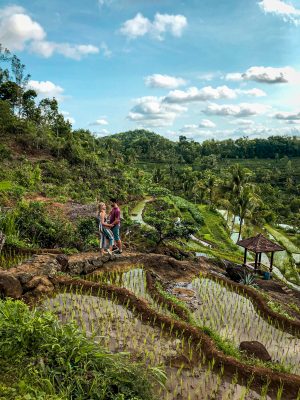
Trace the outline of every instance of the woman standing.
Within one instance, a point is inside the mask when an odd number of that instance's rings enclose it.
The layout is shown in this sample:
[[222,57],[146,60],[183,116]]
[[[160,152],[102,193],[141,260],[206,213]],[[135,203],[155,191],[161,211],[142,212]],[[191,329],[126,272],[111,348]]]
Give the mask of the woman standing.
[[98,213],[99,217],[99,223],[100,245],[100,249],[101,255],[104,255],[104,250],[106,247],[105,242],[107,239],[109,243],[108,252],[111,256],[112,252],[112,248],[114,243],[114,236],[110,228],[112,228],[114,224],[107,223],[106,207],[105,203],[101,202],[102,203],[99,203]]

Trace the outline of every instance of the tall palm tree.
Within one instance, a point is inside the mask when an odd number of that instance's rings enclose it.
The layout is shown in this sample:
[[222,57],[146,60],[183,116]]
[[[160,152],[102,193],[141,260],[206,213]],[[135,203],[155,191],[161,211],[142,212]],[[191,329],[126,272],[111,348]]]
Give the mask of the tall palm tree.
[[240,219],[239,224],[239,228],[238,241],[240,240],[242,228],[245,218],[251,218],[253,212],[259,205],[261,201],[259,197],[255,191],[254,185],[248,184],[242,187],[237,199],[236,206],[237,213]]
[[230,210],[233,216],[232,220],[231,231],[232,232],[234,228],[235,219],[238,211],[238,207],[237,200],[241,193],[243,189],[248,183],[252,174],[250,170],[246,168],[244,168],[239,164],[235,164],[230,167],[229,171],[229,175],[227,180],[224,185],[221,186],[221,191],[226,199],[227,197],[229,208],[228,206],[227,213],[229,219]]

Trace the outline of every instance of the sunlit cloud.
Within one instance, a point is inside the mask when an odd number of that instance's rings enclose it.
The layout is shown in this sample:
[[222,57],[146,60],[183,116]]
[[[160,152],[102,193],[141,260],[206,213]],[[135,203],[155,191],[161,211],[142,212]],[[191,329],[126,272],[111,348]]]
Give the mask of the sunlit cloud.
[[154,38],[159,40],[163,40],[164,34],[168,33],[175,37],[180,37],[182,34],[184,29],[187,25],[187,20],[185,16],[181,15],[177,15],[163,14],[157,13],[152,21],[142,15],[141,13],[137,13],[135,17],[131,19],[124,22],[120,30],[120,33],[130,39],[134,39],[148,35],[152,36]]
[[42,81],[30,80],[27,85],[29,89],[33,89],[40,97],[61,97],[63,94],[64,90],[61,86],[57,85],[50,81]]
[[146,86],[153,88],[158,88],[173,89],[177,88],[186,84],[186,82],[183,78],[166,75],[158,74],[155,74],[148,76],[145,78],[145,82]]
[[285,83],[300,84],[300,72],[289,66],[280,68],[269,67],[259,66],[255,66],[250,68],[246,71],[242,73],[234,72],[236,73],[230,73],[225,76],[225,79],[231,81],[255,81],[260,83],[275,84],[281,83]]
[[156,127],[160,127],[171,126],[174,122],[177,117],[184,112],[187,111],[187,108],[180,105],[174,104],[169,104],[162,102],[163,98],[156,97],[152,96],[148,96],[139,98],[135,102],[135,106],[131,110],[128,115],[128,119],[133,122],[142,123],[146,126]]
[[266,113],[265,112],[271,107],[263,104],[248,103],[220,105],[215,103],[210,103],[202,112],[207,115],[228,116],[232,116],[236,118],[241,118],[249,116],[253,116]]
[[293,22],[296,26],[300,24],[300,9],[297,9],[293,4],[289,3],[279,0],[263,0],[259,2],[260,9],[261,8],[265,13],[269,13],[280,17],[285,21]]
[[98,47],[90,44],[80,44],[60,43],[46,40],[46,33],[42,26],[31,18],[23,7],[15,6],[8,6],[0,9],[0,43],[12,51],[29,49],[30,51],[43,57],[48,58],[55,54],[59,54],[71,59],[79,60],[83,57],[92,54],[96,54],[100,51]]

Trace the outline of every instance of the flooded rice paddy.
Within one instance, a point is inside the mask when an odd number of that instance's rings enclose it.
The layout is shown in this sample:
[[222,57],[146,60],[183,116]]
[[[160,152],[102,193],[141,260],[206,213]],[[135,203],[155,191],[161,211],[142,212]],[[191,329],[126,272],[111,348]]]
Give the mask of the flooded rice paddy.
[[[190,294],[194,294],[193,308],[197,307],[193,312],[193,317],[200,326],[207,326],[218,332],[225,339],[229,339],[234,342],[237,348],[242,341],[249,341],[256,340],[264,344],[272,358],[272,360],[291,367],[291,372],[300,374],[300,339],[290,334],[285,332],[274,322],[263,319],[255,309],[251,301],[245,297],[226,288],[226,286],[204,277],[200,277],[193,280],[192,284],[186,285],[185,283],[185,288],[191,291]],[[89,279],[104,283],[110,283],[127,289],[131,291],[138,297],[147,300],[150,306],[160,313],[167,315],[172,315],[168,309],[154,301],[147,290],[147,286],[145,272],[142,267],[136,267],[124,272],[100,273],[91,275]],[[174,295],[178,294],[174,288]]]
[[168,400],[240,400],[271,399],[266,394],[267,388],[262,388],[262,393],[258,394],[246,386],[239,385],[236,378],[227,379],[222,368],[212,371],[212,365],[205,360],[205,356],[197,349],[198,354],[197,361],[195,361],[193,348],[182,338],[166,334],[163,330],[144,323],[128,309],[107,298],[85,295],[75,292],[71,293],[60,293],[55,296],[44,301],[43,307],[54,312],[63,322],[74,321],[86,335],[96,342],[113,352],[128,352],[134,360],[143,362],[150,366],[162,365],[168,378],[164,387],[157,387],[158,398]]
[[[232,340],[237,347],[243,341],[251,341],[255,340],[261,342],[267,349],[273,361],[290,366],[293,373],[300,374],[300,339],[292,335],[281,330],[279,325],[273,321],[268,322],[260,316],[249,299],[241,295],[231,291],[226,286],[209,279],[202,277],[195,279],[185,288],[193,292],[196,300],[193,303],[193,317],[200,326],[206,326],[219,333],[221,337]],[[176,294],[176,290],[172,291]]]
[[150,307],[156,311],[165,315],[172,316],[172,314],[166,307],[166,306],[159,303],[153,299],[147,290],[147,286],[145,270],[140,266],[135,267],[123,272],[118,271],[105,273],[99,271],[86,277],[87,279],[95,282],[115,285],[129,290],[135,294],[138,298],[142,298],[148,302]]

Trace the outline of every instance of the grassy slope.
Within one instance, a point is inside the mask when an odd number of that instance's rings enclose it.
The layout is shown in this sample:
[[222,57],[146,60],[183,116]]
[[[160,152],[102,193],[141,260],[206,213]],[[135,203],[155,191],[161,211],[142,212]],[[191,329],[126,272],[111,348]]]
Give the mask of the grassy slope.
[[199,234],[205,239],[210,241],[214,243],[216,247],[210,250],[211,254],[217,257],[224,258],[236,262],[242,262],[242,255],[239,247],[234,244],[231,239],[229,233],[226,228],[226,224],[223,217],[216,211],[212,209],[206,205],[198,205],[202,217],[203,215],[204,223],[200,228]]
[[[213,249],[192,240],[181,240],[184,244],[180,246],[183,250],[188,250],[194,252],[205,253],[211,256],[240,263],[243,260],[240,248],[233,243],[227,230],[225,220],[218,212],[213,210],[206,205],[196,205],[187,201],[177,196],[168,196],[168,198],[163,198],[167,201],[173,203],[180,214],[181,219],[191,222],[196,225],[199,229],[195,236],[199,238],[213,243]],[[202,217],[202,222],[200,222],[197,213]],[[171,242],[178,247],[178,243]]]
[[288,252],[293,253],[300,253],[300,250],[285,234],[278,230],[274,228],[269,225],[265,225],[266,230],[283,246],[287,249]]

